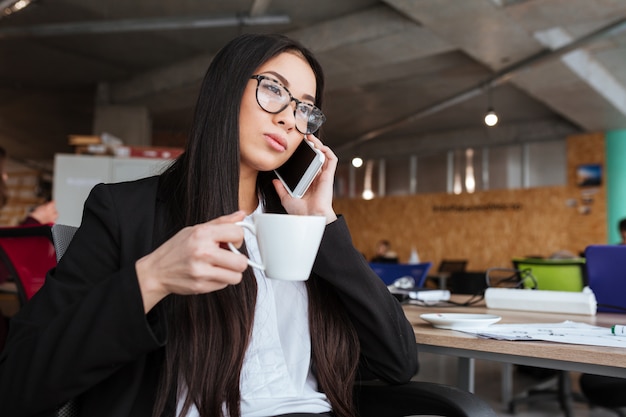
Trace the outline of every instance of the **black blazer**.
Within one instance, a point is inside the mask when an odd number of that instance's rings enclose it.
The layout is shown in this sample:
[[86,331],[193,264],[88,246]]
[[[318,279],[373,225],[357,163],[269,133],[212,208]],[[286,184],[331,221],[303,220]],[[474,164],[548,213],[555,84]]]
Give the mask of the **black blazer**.
[[[82,222],[64,256],[56,268],[49,273],[44,286],[12,319],[7,345],[0,356],[0,409],[5,416],[50,416],[58,406],[73,398],[78,398],[81,416],[151,417],[167,331],[160,305],[145,315],[135,270],[135,261],[149,253],[162,238],[159,225],[164,218],[164,196],[160,194],[158,176],[137,181],[95,186],[86,202]],[[399,304],[369,267],[367,262],[353,246],[345,221],[341,217],[326,227],[311,279],[323,279],[332,285],[348,311],[360,338],[362,367],[377,377],[393,382],[407,382],[417,371],[417,350],[413,331]]]

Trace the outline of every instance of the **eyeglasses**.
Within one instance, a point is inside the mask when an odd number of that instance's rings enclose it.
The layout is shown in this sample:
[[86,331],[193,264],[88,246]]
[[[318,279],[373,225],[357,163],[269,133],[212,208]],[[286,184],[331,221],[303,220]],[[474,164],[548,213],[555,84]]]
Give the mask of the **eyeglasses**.
[[315,132],[319,129],[326,119],[326,118],[320,109],[310,104],[301,101],[293,97],[287,88],[274,79],[263,75],[253,75],[251,79],[257,79],[256,99],[260,107],[265,111],[272,114],[276,114],[281,112],[289,106],[293,100],[296,104],[294,112],[296,129],[301,133],[308,134]]

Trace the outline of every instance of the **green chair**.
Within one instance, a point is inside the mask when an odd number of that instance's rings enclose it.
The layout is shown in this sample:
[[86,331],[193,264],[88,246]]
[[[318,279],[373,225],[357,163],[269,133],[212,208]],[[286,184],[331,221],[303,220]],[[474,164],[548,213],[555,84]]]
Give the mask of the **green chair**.
[[[562,259],[514,258],[512,261],[515,269],[520,271],[529,270],[536,281],[536,289],[545,290],[580,292],[587,284],[584,258]],[[527,288],[532,285],[527,279],[523,284]]]
[[[534,288],[538,290],[545,290],[579,292],[587,285],[585,262],[585,258],[563,259],[515,258],[511,261],[515,269],[519,271],[528,271],[533,279],[524,279],[522,285],[527,288]],[[566,371],[554,371],[542,370],[553,375],[548,380],[518,395],[509,402],[509,412],[514,413],[517,406],[522,403],[530,403],[542,399],[555,399],[559,401],[561,409],[566,417],[573,417],[572,401],[580,399],[572,392],[570,374]],[[542,371],[538,368],[528,367],[520,367],[521,370],[535,372]],[[555,387],[550,389],[550,385]]]

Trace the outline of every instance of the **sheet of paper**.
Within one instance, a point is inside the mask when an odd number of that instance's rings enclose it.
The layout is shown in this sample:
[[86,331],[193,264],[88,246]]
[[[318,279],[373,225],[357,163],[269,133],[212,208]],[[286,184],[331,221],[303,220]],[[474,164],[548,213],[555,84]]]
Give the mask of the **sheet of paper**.
[[600,346],[621,347],[626,347],[626,337],[613,335],[610,328],[589,325],[589,324],[570,321],[565,321],[561,323],[540,323],[518,324],[494,324],[487,327],[462,329],[461,331],[473,334],[479,337],[513,341],[546,341],[562,343]]

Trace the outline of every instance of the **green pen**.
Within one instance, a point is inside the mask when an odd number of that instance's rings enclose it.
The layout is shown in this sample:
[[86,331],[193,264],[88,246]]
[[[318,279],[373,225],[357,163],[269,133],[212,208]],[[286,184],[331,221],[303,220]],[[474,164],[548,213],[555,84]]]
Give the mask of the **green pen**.
[[613,335],[626,336],[626,326],[622,325],[613,325],[611,328],[611,332]]

